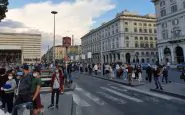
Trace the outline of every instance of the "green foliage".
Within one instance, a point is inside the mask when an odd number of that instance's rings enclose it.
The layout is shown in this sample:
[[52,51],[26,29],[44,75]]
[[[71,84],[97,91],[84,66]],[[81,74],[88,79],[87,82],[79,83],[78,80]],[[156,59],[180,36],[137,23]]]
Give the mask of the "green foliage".
[[8,10],[8,4],[9,4],[8,0],[0,0],[0,21],[6,17],[6,13]]

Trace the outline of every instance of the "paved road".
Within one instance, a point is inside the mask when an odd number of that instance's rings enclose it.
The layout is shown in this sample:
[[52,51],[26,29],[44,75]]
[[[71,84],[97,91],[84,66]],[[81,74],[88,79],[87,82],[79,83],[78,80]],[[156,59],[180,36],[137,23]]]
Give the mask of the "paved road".
[[75,104],[74,109],[75,107],[75,115],[184,115],[185,113],[185,101],[179,100],[175,100],[174,98],[166,96],[156,95],[155,97],[134,91],[130,88],[126,87],[126,86],[103,80],[102,80],[85,75],[77,75],[81,77],[79,79],[75,79],[75,82],[77,86],[75,91],[73,92],[69,92],[66,94],[72,94]]

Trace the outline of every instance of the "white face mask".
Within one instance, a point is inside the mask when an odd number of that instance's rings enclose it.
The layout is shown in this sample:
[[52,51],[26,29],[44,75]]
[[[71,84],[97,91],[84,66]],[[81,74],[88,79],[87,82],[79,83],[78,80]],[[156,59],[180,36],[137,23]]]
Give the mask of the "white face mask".
[[8,76],[8,78],[10,81],[13,77],[14,76]]
[[37,77],[37,73],[33,73],[33,76],[36,77]]
[[54,71],[57,73],[60,71],[58,70]]

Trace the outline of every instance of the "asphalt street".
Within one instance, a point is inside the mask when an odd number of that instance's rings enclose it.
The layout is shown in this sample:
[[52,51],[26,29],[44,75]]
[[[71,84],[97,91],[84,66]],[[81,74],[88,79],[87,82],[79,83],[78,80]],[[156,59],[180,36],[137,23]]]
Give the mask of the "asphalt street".
[[74,115],[185,115],[185,101],[175,99],[167,96],[159,95],[155,94],[158,96],[152,95],[147,95],[136,91],[131,89],[133,88],[129,88],[126,86],[103,80],[86,75],[80,74],[77,75],[72,75],[76,77],[74,77],[74,81],[76,85],[76,87],[75,91],[71,92],[66,92],[66,94],[72,94],[74,102]]

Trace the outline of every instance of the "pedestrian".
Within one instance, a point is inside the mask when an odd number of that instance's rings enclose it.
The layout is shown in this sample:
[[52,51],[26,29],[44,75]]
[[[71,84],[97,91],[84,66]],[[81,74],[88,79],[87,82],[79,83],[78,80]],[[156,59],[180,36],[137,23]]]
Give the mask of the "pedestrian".
[[33,94],[32,98],[33,104],[33,115],[39,115],[39,112],[40,114],[42,107],[43,109],[43,105],[41,103],[40,93],[41,85],[41,81],[40,74],[39,70],[35,70],[37,69],[33,70],[32,85],[32,90]]
[[139,82],[142,81],[142,73],[141,66],[139,65],[136,71],[137,71],[138,76],[138,80]]
[[[8,82],[8,74],[6,74],[10,72],[6,72],[6,70],[4,67],[1,71],[0,82],[0,86],[1,87],[3,87],[6,82],[7,80]],[[3,109],[5,109],[5,93],[3,89],[2,91],[0,87],[0,93],[0,95],[2,104],[1,107]]]
[[123,79],[126,80],[127,80],[128,75],[128,71],[126,63],[123,68]]
[[161,71],[159,65],[157,68],[157,65],[154,69],[154,78],[156,89],[159,89],[160,87],[160,90],[163,90],[162,86],[159,79],[160,79],[161,75]]
[[94,66],[95,75],[97,75],[98,69],[98,65],[96,63]]
[[51,98],[51,105],[47,107],[50,108],[54,108],[54,98],[56,93],[56,104],[55,106],[58,110],[59,106],[58,107],[59,99],[59,94],[62,93],[63,93],[63,83],[64,85],[63,80],[63,76],[64,76],[62,72],[63,71],[60,71],[57,67],[55,71],[56,72],[52,75],[51,86],[52,86],[51,89],[52,93]]
[[114,74],[113,70],[111,66],[109,66],[109,73],[110,79],[113,79],[114,78]]
[[17,87],[17,93],[16,91],[17,97],[14,104],[14,110],[13,115],[17,115],[17,105],[29,102],[32,102],[32,90],[31,92],[32,84],[32,79],[30,75],[29,68],[27,65],[24,65],[23,68],[23,75],[20,79]]
[[128,70],[128,81],[129,85],[131,85],[132,79],[132,73],[133,69],[129,63],[127,68]]
[[16,88],[17,84],[16,86],[16,82],[14,78],[13,80],[13,75],[14,74],[10,73],[8,75],[8,80],[2,89],[3,91],[4,89],[5,95],[5,104],[7,104],[8,112],[8,113],[12,113],[13,105],[14,92]]
[[146,80],[148,80],[151,84],[152,80],[152,68],[150,64],[148,64],[148,66],[146,70],[147,76]]
[[164,82],[164,78],[167,85],[168,81],[168,70],[166,66],[164,66],[163,69],[163,73],[162,82]]

